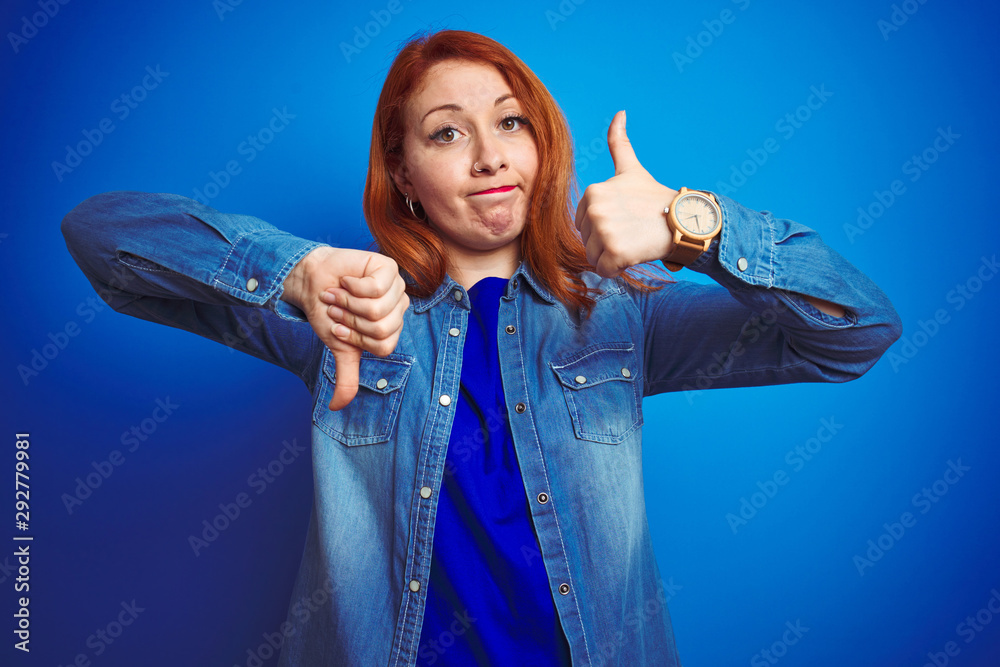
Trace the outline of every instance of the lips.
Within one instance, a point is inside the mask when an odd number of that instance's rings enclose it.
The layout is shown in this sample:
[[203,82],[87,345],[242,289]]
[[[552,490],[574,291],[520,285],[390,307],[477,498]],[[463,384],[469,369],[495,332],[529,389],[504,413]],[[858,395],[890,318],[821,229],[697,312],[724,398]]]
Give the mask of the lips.
[[473,192],[473,196],[478,195],[482,195],[498,193],[505,193],[512,190],[516,187],[512,185],[510,186],[506,186],[494,188],[474,193]]

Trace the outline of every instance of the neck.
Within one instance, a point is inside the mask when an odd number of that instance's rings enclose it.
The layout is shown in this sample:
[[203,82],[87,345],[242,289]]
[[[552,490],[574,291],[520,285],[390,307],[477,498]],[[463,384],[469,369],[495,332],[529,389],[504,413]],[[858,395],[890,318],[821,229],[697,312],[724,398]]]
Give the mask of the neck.
[[497,251],[480,254],[471,254],[467,252],[457,252],[454,248],[449,254],[449,263],[448,274],[467,291],[481,279],[487,277],[498,277],[509,279],[514,273],[520,263],[520,243],[513,243]]

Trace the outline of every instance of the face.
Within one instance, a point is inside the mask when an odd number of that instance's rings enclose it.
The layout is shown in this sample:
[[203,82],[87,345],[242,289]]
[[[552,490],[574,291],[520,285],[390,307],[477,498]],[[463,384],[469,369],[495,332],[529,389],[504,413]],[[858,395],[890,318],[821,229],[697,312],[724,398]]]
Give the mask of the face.
[[450,60],[435,64],[429,69],[421,86],[410,99],[405,109],[405,132],[402,163],[393,175],[396,185],[414,201],[422,204],[430,225],[439,230],[450,249],[469,256],[519,249],[518,238],[526,222],[529,201],[538,161],[535,140],[523,117],[522,107],[497,69],[491,66],[466,61]]

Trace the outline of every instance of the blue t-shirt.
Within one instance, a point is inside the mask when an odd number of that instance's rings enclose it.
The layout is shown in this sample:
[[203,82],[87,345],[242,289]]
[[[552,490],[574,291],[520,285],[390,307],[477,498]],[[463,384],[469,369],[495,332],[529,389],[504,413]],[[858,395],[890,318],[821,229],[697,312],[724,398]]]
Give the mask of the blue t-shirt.
[[546,666],[570,666],[570,650],[557,616],[535,532],[507,418],[497,342],[499,302],[509,280],[487,276],[468,290],[471,307],[463,353],[460,392],[450,438],[437,513],[430,578],[417,662],[421,666],[513,665]]

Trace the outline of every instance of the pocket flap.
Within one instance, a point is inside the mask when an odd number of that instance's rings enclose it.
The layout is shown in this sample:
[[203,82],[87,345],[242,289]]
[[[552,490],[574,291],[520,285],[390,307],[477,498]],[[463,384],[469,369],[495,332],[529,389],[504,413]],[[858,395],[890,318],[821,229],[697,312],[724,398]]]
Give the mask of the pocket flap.
[[599,343],[583,349],[577,353],[558,362],[550,362],[551,367],[564,387],[574,390],[578,390],[611,381],[633,382],[640,374],[636,362],[633,343]]
[[[377,393],[386,394],[393,392],[404,386],[409,373],[412,362],[412,356],[393,353],[385,357],[379,357],[363,350],[359,369],[359,389],[363,387]],[[334,356],[330,353],[326,358],[323,370],[329,381],[335,384],[336,377]]]

